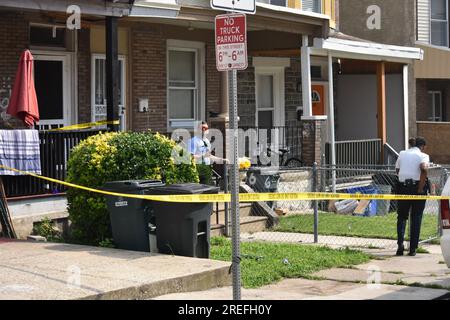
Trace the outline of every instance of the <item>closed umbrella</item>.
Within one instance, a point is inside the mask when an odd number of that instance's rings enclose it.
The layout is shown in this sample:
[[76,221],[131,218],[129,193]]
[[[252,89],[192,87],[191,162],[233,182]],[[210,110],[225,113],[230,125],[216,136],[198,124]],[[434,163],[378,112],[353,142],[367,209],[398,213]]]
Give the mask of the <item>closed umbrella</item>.
[[29,127],[33,127],[35,122],[39,122],[39,114],[38,103],[34,84],[33,69],[33,57],[30,51],[28,49],[22,53],[17,71],[14,85],[7,110],[7,113],[20,119]]

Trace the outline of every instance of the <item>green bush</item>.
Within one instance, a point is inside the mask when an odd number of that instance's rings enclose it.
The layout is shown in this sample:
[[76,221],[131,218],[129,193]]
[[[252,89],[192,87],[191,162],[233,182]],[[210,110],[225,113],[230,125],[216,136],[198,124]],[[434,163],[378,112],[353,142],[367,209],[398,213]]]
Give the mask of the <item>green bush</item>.
[[[105,133],[89,137],[72,150],[68,164],[68,170],[67,181],[72,183],[97,189],[102,188],[105,182],[134,179],[154,179],[161,180],[167,184],[199,181],[194,161],[186,164],[177,164],[173,157],[182,151],[177,149],[175,142],[157,133],[115,133]],[[70,188],[67,193],[68,201],[68,209],[72,226],[71,240],[78,243],[97,245],[112,237],[109,216],[107,210],[104,195],[74,188]]]

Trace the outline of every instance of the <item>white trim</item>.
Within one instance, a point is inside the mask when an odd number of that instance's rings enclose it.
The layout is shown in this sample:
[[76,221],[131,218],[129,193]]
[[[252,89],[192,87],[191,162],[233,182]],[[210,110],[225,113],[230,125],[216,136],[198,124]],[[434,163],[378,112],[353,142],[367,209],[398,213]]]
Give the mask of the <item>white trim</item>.
[[[329,99],[328,111],[329,119],[329,133],[331,148],[331,165],[334,166],[336,165],[335,129],[334,101],[333,64],[333,57],[330,52],[328,55],[328,76],[329,92],[328,90],[329,95],[328,99]],[[336,191],[336,170],[333,170],[332,177],[332,192],[335,193]]]
[[[98,59],[106,60],[106,55],[102,53],[92,53],[91,56],[91,104],[91,122],[95,122],[95,90],[95,60]],[[119,103],[119,106],[122,105],[125,117],[124,125],[126,130],[126,121],[127,99],[127,89],[126,85],[127,81],[127,74],[126,76],[127,68],[127,60],[125,55],[119,55],[118,58],[119,61],[122,61],[122,68],[121,72],[123,77],[120,79],[121,83],[122,93],[122,103]],[[119,117],[120,115],[120,110],[119,111]]]
[[[273,127],[281,126],[285,126],[285,66],[274,66],[272,67],[255,67],[255,106],[256,104],[255,113],[255,126],[258,127],[258,111],[264,111],[273,110]],[[273,108],[258,108],[259,103],[258,99],[259,87],[258,75],[271,75],[273,78]]]
[[419,48],[388,45],[378,43],[348,40],[339,39],[331,37],[327,39],[319,38],[314,38],[314,49],[316,54],[326,55],[326,51],[321,53],[318,49],[322,49],[333,52],[333,56],[337,56],[342,57],[342,54],[353,54],[361,55],[361,59],[365,59],[364,56],[374,57],[388,61],[398,61],[402,59],[406,62],[410,60],[423,60],[423,50]]
[[302,39],[301,56],[301,70],[302,92],[302,97],[303,115],[302,119],[313,116],[312,113],[311,80],[311,49],[308,43],[308,36],[304,34]]
[[160,0],[156,1],[148,0],[136,0],[134,4],[128,17],[147,17],[176,18],[178,15],[181,7],[176,0]]
[[416,45],[425,47],[439,50],[446,51],[446,52],[450,52],[450,48],[441,46],[434,45],[429,43],[425,43],[420,41],[416,41],[415,43]]
[[72,64],[73,62],[73,54],[69,52],[57,51],[31,50],[35,61],[62,61],[63,83],[62,92],[63,102],[63,119],[41,120],[38,122],[38,126],[57,125],[67,126],[77,122],[73,115],[76,114],[73,96],[75,94],[74,89]]
[[329,117],[325,115],[323,116],[303,116],[302,115],[301,120],[327,120],[328,118]]
[[[205,120],[206,106],[206,74],[205,76],[206,63],[205,42],[166,39],[166,88],[167,86],[166,95],[166,101],[167,109],[166,124],[168,132],[170,132],[174,129],[179,128],[194,129],[196,121],[201,121]],[[196,107],[194,105],[194,110],[195,120],[186,119],[188,120],[178,119],[177,120],[175,125],[171,125],[170,117],[169,94],[169,50],[190,51],[196,52],[196,88],[194,96]]]
[[403,69],[403,117],[404,121],[405,139],[405,150],[409,148],[409,73],[408,66],[404,64]]
[[450,125],[450,122],[448,121],[443,122],[433,121],[416,121],[417,124],[427,124],[442,125],[440,124],[445,125]]
[[268,67],[285,68],[290,67],[290,58],[285,58],[265,57],[254,57],[252,63],[253,67]]
[[409,148],[409,74],[408,65],[404,65],[403,68],[403,98],[404,102],[403,106],[404,114],[404,128],[405,142],[404,140],[405,146],[405,150]]

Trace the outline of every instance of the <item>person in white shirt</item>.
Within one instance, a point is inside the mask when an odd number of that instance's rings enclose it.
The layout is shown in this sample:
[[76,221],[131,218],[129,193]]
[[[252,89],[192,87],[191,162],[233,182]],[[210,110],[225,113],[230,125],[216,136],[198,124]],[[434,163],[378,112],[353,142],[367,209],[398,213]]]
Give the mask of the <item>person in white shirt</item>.
[[211,165],[214,163],[228,163],[228,160],[224,158],[220,158],[212,155],[212,147],[210,142],[207,136],[209,133],[209,127],[207,123],[203,121],[199,125],[199,132],[192,137],[188,144],[188,150],[192,155],[194,157],[199,175],[200,183],[205,184],[212,184],[212,169]]
[[[419,137],[415,138],[415,147],[409,149],[401,152],[396,164],[396,170],[399,178],[398,193],[406,195],[427,195],[427,171],[430,160],[428,155],[424,153],[426,146],[425,138]],[[395,255],[403,255],[404,249],[404,236],[406,224],[411,208],[411,235],[409,256],[415,256],[418,245],[420,233],[422,218],[426,202],[425,200],[398,200],[398,207],[397,229],[398,239],[398,249]]]

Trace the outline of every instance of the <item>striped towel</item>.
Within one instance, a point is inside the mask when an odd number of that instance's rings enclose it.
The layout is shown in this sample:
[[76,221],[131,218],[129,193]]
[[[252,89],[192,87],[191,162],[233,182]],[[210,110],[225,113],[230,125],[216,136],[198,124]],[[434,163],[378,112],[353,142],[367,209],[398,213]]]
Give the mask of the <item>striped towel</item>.
[[[0,165],[1,165],[37,174],[41,174],[40,149],[39,138],[39,134],[37,130],[0,130]],[[21,175],[21,174],[13,171],[0,168],[0,175]]]

